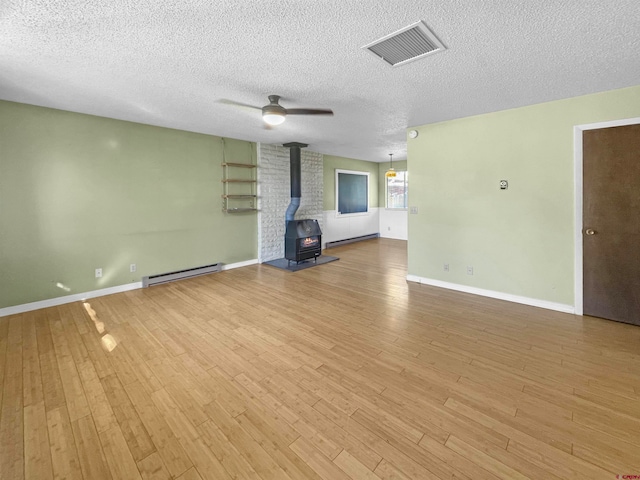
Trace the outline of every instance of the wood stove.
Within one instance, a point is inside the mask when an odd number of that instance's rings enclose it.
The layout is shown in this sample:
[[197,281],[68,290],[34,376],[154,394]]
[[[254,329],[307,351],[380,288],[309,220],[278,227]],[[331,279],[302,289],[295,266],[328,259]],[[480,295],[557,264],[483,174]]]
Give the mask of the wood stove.
[[314,260],[321,255],[321,237],[322,233],[317,220],[308,219],[302,220],[292,220],[287,222],[285,238],[285,257],[289,262],[294,261],[298,263],[305,260],[313,258]]

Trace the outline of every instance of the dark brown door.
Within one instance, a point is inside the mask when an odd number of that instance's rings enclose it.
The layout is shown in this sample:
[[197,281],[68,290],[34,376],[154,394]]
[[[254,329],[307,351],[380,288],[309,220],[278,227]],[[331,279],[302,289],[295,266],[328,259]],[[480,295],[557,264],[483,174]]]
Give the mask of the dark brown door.
[[633,324],[640,325],[640,125],[625,126],[583,131],[583,265],[584,279],[583,284],[584,314]]

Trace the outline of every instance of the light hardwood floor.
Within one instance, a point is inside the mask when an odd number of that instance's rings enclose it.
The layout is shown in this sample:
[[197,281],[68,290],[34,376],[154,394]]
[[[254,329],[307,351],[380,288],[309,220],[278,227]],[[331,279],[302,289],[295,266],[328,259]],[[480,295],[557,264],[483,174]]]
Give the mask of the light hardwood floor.
[[294,274],[261,265],[0,319],[0,476],[3,480],[22,479],[257,479],[565,479],[614,479],[618,475],[640,474],[640,328],[592,318],[584,318],[405,282],[406,242],[374,240],[329,250],[341,260]]

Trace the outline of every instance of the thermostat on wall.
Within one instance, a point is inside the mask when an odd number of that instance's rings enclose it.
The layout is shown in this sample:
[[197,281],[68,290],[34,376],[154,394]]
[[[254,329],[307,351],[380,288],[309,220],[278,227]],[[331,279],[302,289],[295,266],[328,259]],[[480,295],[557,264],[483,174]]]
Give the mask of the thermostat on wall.
[[500,180],[500,189],[502,190],[506,190],[508,187],[508,181],[506,180]]

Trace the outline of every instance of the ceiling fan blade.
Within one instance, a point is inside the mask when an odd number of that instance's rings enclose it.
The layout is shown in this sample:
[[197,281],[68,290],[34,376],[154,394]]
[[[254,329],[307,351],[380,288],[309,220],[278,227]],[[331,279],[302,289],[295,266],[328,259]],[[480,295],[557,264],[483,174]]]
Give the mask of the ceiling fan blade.
[[215,101],[218,103],[249,109],[256,110],[261,110],[261,107],[259,107],[227,99],[220,99]]
[[334,115],[333,111],[329,109],[324,109],[302,108],[293,108],[291,109],[286,109],[286,113],[292,115]]

